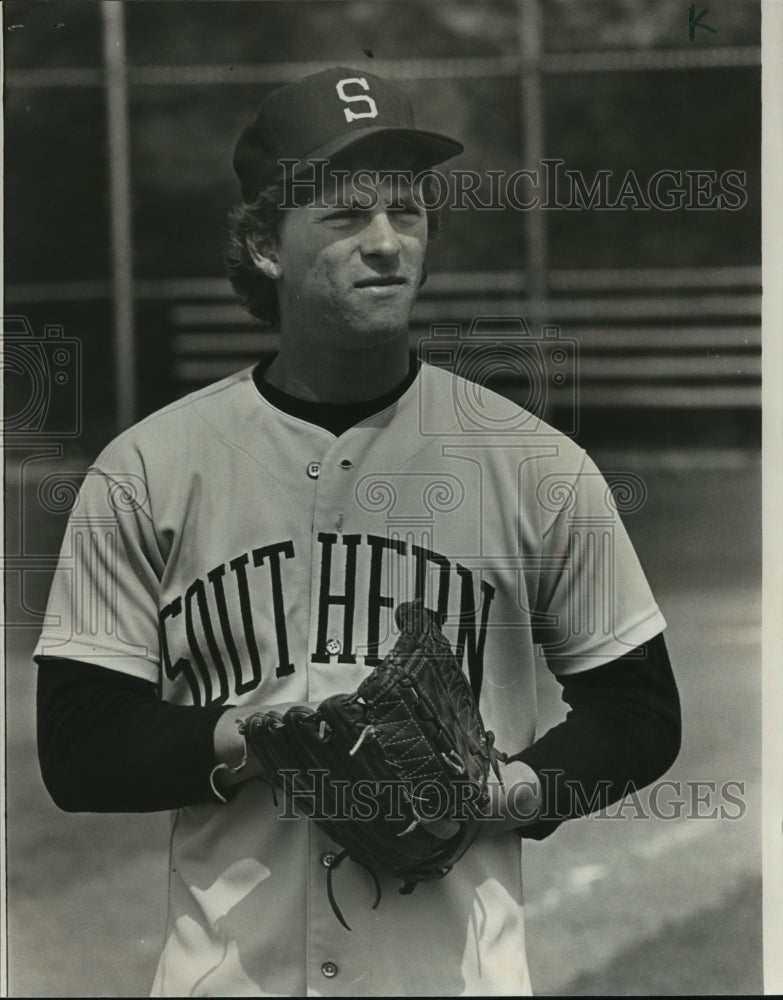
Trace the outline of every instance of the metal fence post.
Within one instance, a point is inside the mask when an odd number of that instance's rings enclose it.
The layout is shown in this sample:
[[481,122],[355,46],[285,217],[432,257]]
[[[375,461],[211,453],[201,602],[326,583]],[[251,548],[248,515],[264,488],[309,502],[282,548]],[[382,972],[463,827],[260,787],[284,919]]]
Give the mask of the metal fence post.
[[106,79],[106,101],[109,183],[113,301],[114,378],[116,405],[116,418],[119,430],[128,427],[136,418],[136,351],[134,317],[133,262],[127,69],[125,42],[124,4],[111,0],[103,0],[101,5],[103,26],[103,44]]

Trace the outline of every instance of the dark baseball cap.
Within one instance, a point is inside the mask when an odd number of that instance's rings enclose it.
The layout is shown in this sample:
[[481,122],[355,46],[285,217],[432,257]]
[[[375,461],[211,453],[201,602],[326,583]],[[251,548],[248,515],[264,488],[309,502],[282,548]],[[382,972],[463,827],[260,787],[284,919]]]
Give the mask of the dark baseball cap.
[[308,76],[271,92],[262,103],[254,120],[244,129],[235,149],[233,163],[246,203],[255,200],[261,187],[284,172],[280,160],[297,160],[301,162],[292,172],[301,172],[311,160],[328,159],[376,135],[397,139],[410,150],[420,168],[432,166],[461,153],[464,147],[460,142],[441,134],[416,128],[412,105],[405,92],[398,85],[367,72],[344,67],[334,67]]

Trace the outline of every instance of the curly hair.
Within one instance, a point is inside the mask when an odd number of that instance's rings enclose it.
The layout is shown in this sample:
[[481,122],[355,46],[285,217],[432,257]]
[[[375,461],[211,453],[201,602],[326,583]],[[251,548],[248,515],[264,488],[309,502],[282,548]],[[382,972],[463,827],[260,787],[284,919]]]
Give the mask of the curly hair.
[[[252,203],[242,202],[235,205],[228,214],[224,256],[227,275],[234,291],[245,310],[264,325],[274,329],[278,327],[280,320],[276,281],[265,276],[254,263],[250,248],[263,251],[276,245],[285,208],[281,208],[287,193],[282,179],[266,184]],[[429,239],[434,239],[440,227],[440,209],[426,207]],[[423,191],[427,193],[426,206],[430,200],[428,190],[432,178],[423,178]],[[426,276],[425,268],[422,283]]]

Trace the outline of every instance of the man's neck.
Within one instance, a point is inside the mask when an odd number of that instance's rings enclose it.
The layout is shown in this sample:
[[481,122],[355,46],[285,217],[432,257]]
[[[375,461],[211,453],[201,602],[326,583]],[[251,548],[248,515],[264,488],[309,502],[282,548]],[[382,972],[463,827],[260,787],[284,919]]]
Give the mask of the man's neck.
[[338,403],[360,402],[377,398],[391,391],[405,379],[409,369],[409,354],[407,333],[385,343],[362,349],[339,351],[323,346],[304,348],[283,333],[279,352],[265,373],[265,380],[280,390],[303,400]]

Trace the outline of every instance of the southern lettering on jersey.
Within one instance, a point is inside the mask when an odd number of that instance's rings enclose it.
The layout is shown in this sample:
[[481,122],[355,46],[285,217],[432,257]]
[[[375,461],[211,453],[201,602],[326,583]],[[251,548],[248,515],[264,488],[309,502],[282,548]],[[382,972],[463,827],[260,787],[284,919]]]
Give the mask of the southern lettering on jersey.
[[[446,616],[455,625],[454,652],[459,662],[467,669],[476,698],[481,692],[485,643],[496,589],[479,574],[437,552],[408,540],[383,536],[319,532],[316,538],[319,549],[315,645],[308,655],[311,663],[341,665],[361,663],[368,667],[379,665],[393,638],[389,630],[394,607],[400,599],[421,598],[427,606]],[[210,569],[159,611],[160,653],[168,680],[184,680],[194,705],[220,704],[258,688],[264,676],[286,677],[298,668],[291,658],[291,629],[287,588],[295,587],[295,543],[290,539],[250,550]],[[274,632],[274,661],[262,662],[260,635],[271,628]],[[336,653],[329,640],[339,636]]]

